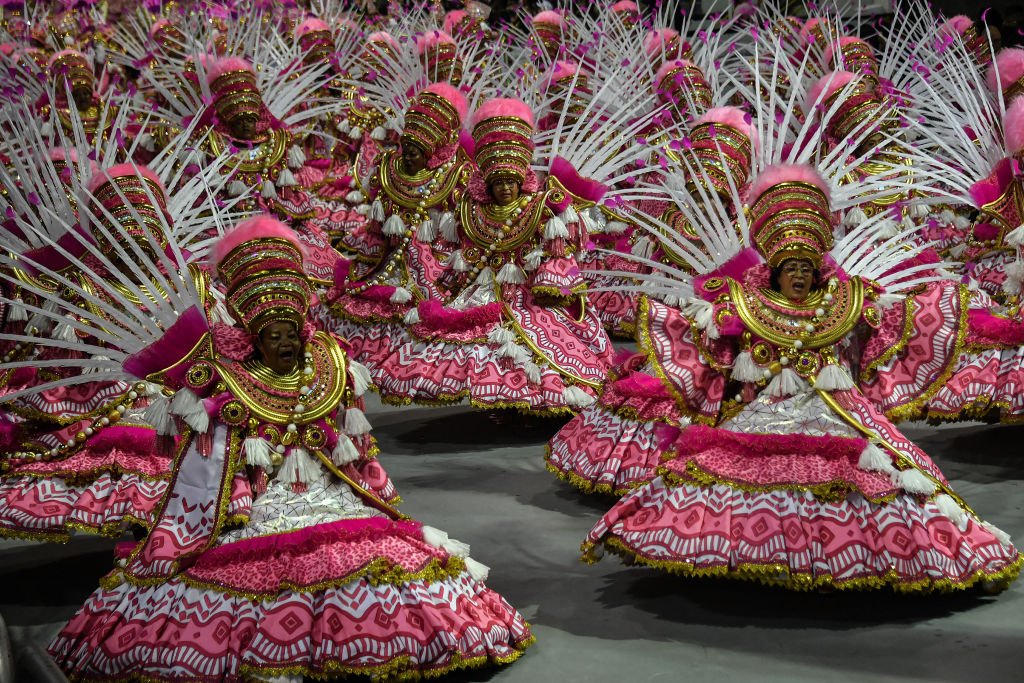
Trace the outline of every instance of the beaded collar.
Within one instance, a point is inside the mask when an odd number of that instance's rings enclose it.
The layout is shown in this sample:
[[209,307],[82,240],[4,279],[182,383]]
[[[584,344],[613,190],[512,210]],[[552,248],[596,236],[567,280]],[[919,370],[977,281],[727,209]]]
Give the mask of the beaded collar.
[[488,253],[509,251],[518,248],[539,233],[542,223],[546,194],[541,192],[523,195],[509,205],[501,206],[495,203],[481,203],[474,201],[467,195],[460,204],[459,211],[460,223],[469,239],[476,245],[488,251]]
[[[284,376],[276,374],[259,361],[253,360],[238,362],[223,360],[216,363],[219,373],[232,395],[243,403],[253,415],[265,422],[281,425],[292,423],[301,425],[324,418],[337,408],[342,399],[346,386],[346,358],[336,339],[325,333],[318,331],[305,347],[305,368]],[[302,405],[302,411],[296,410],[297,402]]]
[[796,304],[768,288],[746,288],[739,282],[729,280],[730,297],[742,322],[755,335],[779,347],[818,349],[835,343],[844,337],[859,321],[864,303],[864,289],[862,281],[855,277],[845,281],[832,277],[828,281],[823,289],[812,291],[805,301]]
[[456,184],[459,174],[451,172],[455,163],[456,156],[435,169],[425,169],[413,175],[406,174],[401,167],[401,157],[394,151],[390,150],[385,153],[380,165],[380,184],[388,200],[405,209],[414,211],[432,208],[446,201]]
[[[254,143],[248,148],[239,146],[238,151],[227,160],[226,167],[248,173],[252,173],[264,171],[277,165],[284,157],[291,140],[291,135],[285,128],[268,130],[269,136],[265,141]],[[217,157],[226,149],[234,143],[229,137],[215,131],[208,137],[211,156]]]

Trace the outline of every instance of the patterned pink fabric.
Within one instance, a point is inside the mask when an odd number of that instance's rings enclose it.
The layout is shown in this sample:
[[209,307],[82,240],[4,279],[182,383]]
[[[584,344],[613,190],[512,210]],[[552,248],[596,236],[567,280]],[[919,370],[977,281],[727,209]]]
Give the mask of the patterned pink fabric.
[[424,543],[418,523],[369,518],[339,521],[266,537],[258,537],[217,546],[199,556],[196,562],[184,572],[184,576],[195,581],[250,594],[273,597],[284,585],[303,591],[327,583],[340,585],[359,572],[384,573],[398,568],[409,574],[424,571],[432,561],[444,561],[445,553]]
[[369,675],[385,671],[395,676],[440,673],[458,665],[512,662],[533,639],[523,618],[498,595],[464,574],[444,580],[374,585],[365,579],[308,592],[284,591],[271,598],[256,599],[190,586],[178,577],[154,586],[136,587],[125,584],[95,591],[84,607],[55,638],[49,648],[57,663],[75,678],[106,682],[123,681],[128,674],[150,681],[216,683],[240,683],[256,675],[271,675],[285,671],[316,677],[354,673]]
[[128,525],[135,524],[152,527],[160,501],[168,487],[167,481],[160,479],[149,479],[133,473],[116,475],[101,473],[87,483],[72,485],[69,479],[55,476],[51,477],[11,476],[0,479],[0,536],[24,537],[64,541],[69,540],[72,530],[87,530],[115,537],[121,536]]
[[830,485],[860,492],[871,499],[878,499],[897,491],[887,476],[865,471],[858,467],[859,456],[867,444],[866,440],[831,436],[813,436],[801,434],[743,434],[701,425],[693,425],[683,430],[675,443],[676,456],[664,465],[667,470],[685,478],[691,463],[712,476],[741,486],[774,487]]
[[[707,418],[715,418],[719,411],[725,387],[725,378],[703,361],[700,348],[695,344],[689,322],[678,310],[654,301],[648,301],[647,325],[638,334],[642,347],[649,352],[652,361],[662,375],[669,379],[671,389],[677,400],[695,414]],[[731,365],[731,360],[727,357],[722,359]]]
[[958,344],[962,317],[964,313],[960,286],[948,283],[930,283],[923,293],[915,295],[910,304],[913,310],[912,331],[905,348],[877,370],[873,377],[862,377],[859,386],[864,395],[887,413],[891,413],[933,389],[934,385],[955,362],[960,351]]
[[[621,495],[647,482],[654,477],[664,451],[661,433],[666,425],[655,420],[637,420],[626,416],[616,410],[615,398],[610,396],[611,390],[606,390],[597,403],[585,409],[557,432],[549,442],[547,458],[548,468],[585,492],[597,492]],[[674,400],[665,405],[665,401],[647,401],[651,404],[667,407],[674,412]],[[676,420],[683,419],[676,413]]]
[[971,520],[962,531],[939,511],[935,503],[904,494],[887,504],[875,504],[856,496],[837,502],[822,502],[809,492],[794,490],[747,492],[723,485],[697,486],[686,483],[671,487],[659,478],[619,501],[588,534],[587,544],[609,543],[642,563],[653,563],[685,575],[702,573],[751,579],[803,589],[820,586],[875,588],[887,586],[920,590],[952,587],[963,588],[1004,571],[1012,572],[1022,558],[1012,546],[1003,546],[988,530]]
[[[439,339],[433,342],[411,340],[406,333],[382,327],[367,328],[358,336],[349,337],[353,356],[368,368],[382,398],[386,401],[402,403],[423,401],[428,403],[469,401],[471,405],[482,408],[510,407],[541,412],[576,410],[567,405],[563,396],[566,384],[561,375],[542,364],[540,385],[531,384],[525,372],[501,359],[490,346],[479,344],[465,344]],[[581,384],[580,389],[592,395],[593,391]]]

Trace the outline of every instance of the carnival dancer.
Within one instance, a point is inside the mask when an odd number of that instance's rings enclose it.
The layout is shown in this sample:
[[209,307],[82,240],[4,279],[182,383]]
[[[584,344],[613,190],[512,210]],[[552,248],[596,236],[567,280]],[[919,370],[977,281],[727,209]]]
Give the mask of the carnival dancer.
[[[533,639],[520,615],[482,582],[487,569],[469,557],[467,546],[401,515],[358,483],[350,466],[370,442],[359,403],[367,382],[334,336],[316,331],[307,314],[313,293],[302,262],[302,245],[292,231],[267,216],[238,225],[214,250],[217,276],[227,284],[227,304],[238,325],[210,328],[197,308],[196,293],[190,280],[167,276],[168,298],[149,302],[149,313],[159,326],[128,322],[110,335],[109,360],[97,363],[109,374],[157,379],[174,395],[169,414],[182,428],[170,489],[161,504],[158,522],[145,541],[132,549],[52,643],[49,651],[72,680],[301,680],[303,676],[434,676],[457,668],[511,662]],[[153,268],[153,262],[142,257],[136,267]]]
[[342,322],[323,320],[326,324],[353,343],[353,353],[359,358],[363,344],[395,344],[409,310],[423,300],[443,298],[436,282],[444,271],[443,262],[460,242],[454,212],[470,175],[469,158],[459,143],[467,108],[464,96],[449,83],[434,83],[416,96],[405,114],[400,150],[385,150],[378,158],[378,167],[364,189],[371,207],[366,229],[351,233],[343,240],[353,258],[339,266],[335,288],[327,295],[331,312]]
[[[741,578],[794,589],[892,589],[908,592],[946,591],[980,585],[995,591],[1017,577],[1024,560],[1003,532],[982,521],[954,491],[931,460],[893,426],[858,389],[849,372],[876,354],[890,334],[881,297],[920,283],[911,273],[899,273],[901,236],[866,256],[858,247],[878,223],[867,221],[835,241],[830,187],[812,166],[785,164],[764,169],[750,188],[749,234],[759,258],[745,267],[694,280],[693,317],[651,303],[646,313],[652,326],[663,328],[664,352],[692,382],[682,385],[682,399],[691,405],[726,399],[715,426],[696,424],[662,435],[661,447],[667,455],[655,478],[617,502],[587,536],[584,559],[596,560],[604,547],[634,562],[686,575]],[[931,310],[919,332],[928,337],[927,321],[935,316],[955,328],[959,291],[954,286],[919,296],[917,305]],[[735,398],[725,396],[726,382],[737,388]],[[863,353],[855,342],[864,333],[868,341]]]

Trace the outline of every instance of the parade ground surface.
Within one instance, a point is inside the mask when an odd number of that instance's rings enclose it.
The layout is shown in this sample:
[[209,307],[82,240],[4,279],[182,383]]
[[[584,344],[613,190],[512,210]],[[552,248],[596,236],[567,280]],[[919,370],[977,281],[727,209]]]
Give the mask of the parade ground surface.
[[[656,681],[863,683],[1021,681],[1024,673],[1024,581],[1000,595],[967,594],[906,596],[889,592],[804,594],[735,581],[684,579],[653,570],[628,567],[612,556],[591,567],[578,561],[578,545],[611,500],[585,496],[544,470],[543,445],[565,420],[545,419],[496,425],[486,414],[467,408],[390,408],[370,397],[367,413],[380,444],[382,461],[404,497],[403,511],[472,545],[473,557],[492,567],[488,583],[526,615],[539,641],[513,666],[456,674],[447,681],[636,683]],[[114,541],[80,536],[65,546],[0,541],[0,607],[18,647],[46,643],[87,597],[109,565]],[[1024,427],[961,424],[941,426],[905,425],[906,432],[936,460],[958,491],[985,518],[1024,542]]]

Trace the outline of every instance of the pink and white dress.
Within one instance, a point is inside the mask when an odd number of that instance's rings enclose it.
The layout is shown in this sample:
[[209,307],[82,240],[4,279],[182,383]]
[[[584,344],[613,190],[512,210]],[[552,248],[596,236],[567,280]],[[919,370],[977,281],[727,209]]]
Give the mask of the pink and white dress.
[[459,248],[453,250],[437,283],[445,298],[422,300],[406,318],[408,341],[398,344],[386,334],[350,338],[354,356],[367,366],[384,401],[394,403],[450,404],[466,400],[475,407],[517,409],[539,414],[573,413],[592,402],[605,378],[614,351],[597,317],[585,304],[586,286],[575,258],[584,234],[570,201],[571,195],[550,178],[548,190],[524,192],[516,202],[504,208],[486,200],[486,188],[465,194],[458,208]]
[[[637,562],[688,576],[716,576],[754,580],[795,589],[891,587],[900,591],[961,590],[982,581],[1006,583],[1017,577],[1024,559],[1003,533],[979,519],[949,487],[938,467],[914,444],[903,436],[851,379],[850,369],[861,339],[871,346],[873,332],[886,328],[884,315],[874,304],[873,286],[856,278],[833,278],[801,304],[794,304],[768,289],[766,266],[749,270],[742,283],[730,278],[711,278],[702,284],[702,295],[712,302],[719,342],[730,342],[736,354],[729,378],[738,389],[716,427],[693,423],[663,441],[666,458],[651,481],[618,501],[589,534],[584,545],[585,559],[597,559],[601,546]],[[945,287],[934,300],[921,301],[934,318],[956,326],[960,289]],[[684,387],[686,399],[696,402],[712,386],[705,382]],[[918,362],[929,363],[951,346],[936,342]],[[908,384],[929,373],[902,372],[902,381]],[[722,382],[709,370],[706,379]]]
[[[367,423],[354,402],[364,385],[348,368],[345,354],[333,337],[318,332],[306,346],[312,375],[278,377],[256,362],[201,359],[190,364],[183,376],[184,386],[202,396],[211,424],[206,432],[187,431],[181,442],[170,490],[162,503],[159,520],[145,541],[124,553],[124,559],[50,644],[50,653],[72,680],[230,681],[359,675],[407,677],[437,675],[462,667],[511,662],[533,641],[528,627],[516,610],[482,583],[487,569],[467,556],[468,548],[443,533],[401,516],[369,491],[352,466],[370,446]],[[291,412],[300,399],[306,407],[297,421]]]

